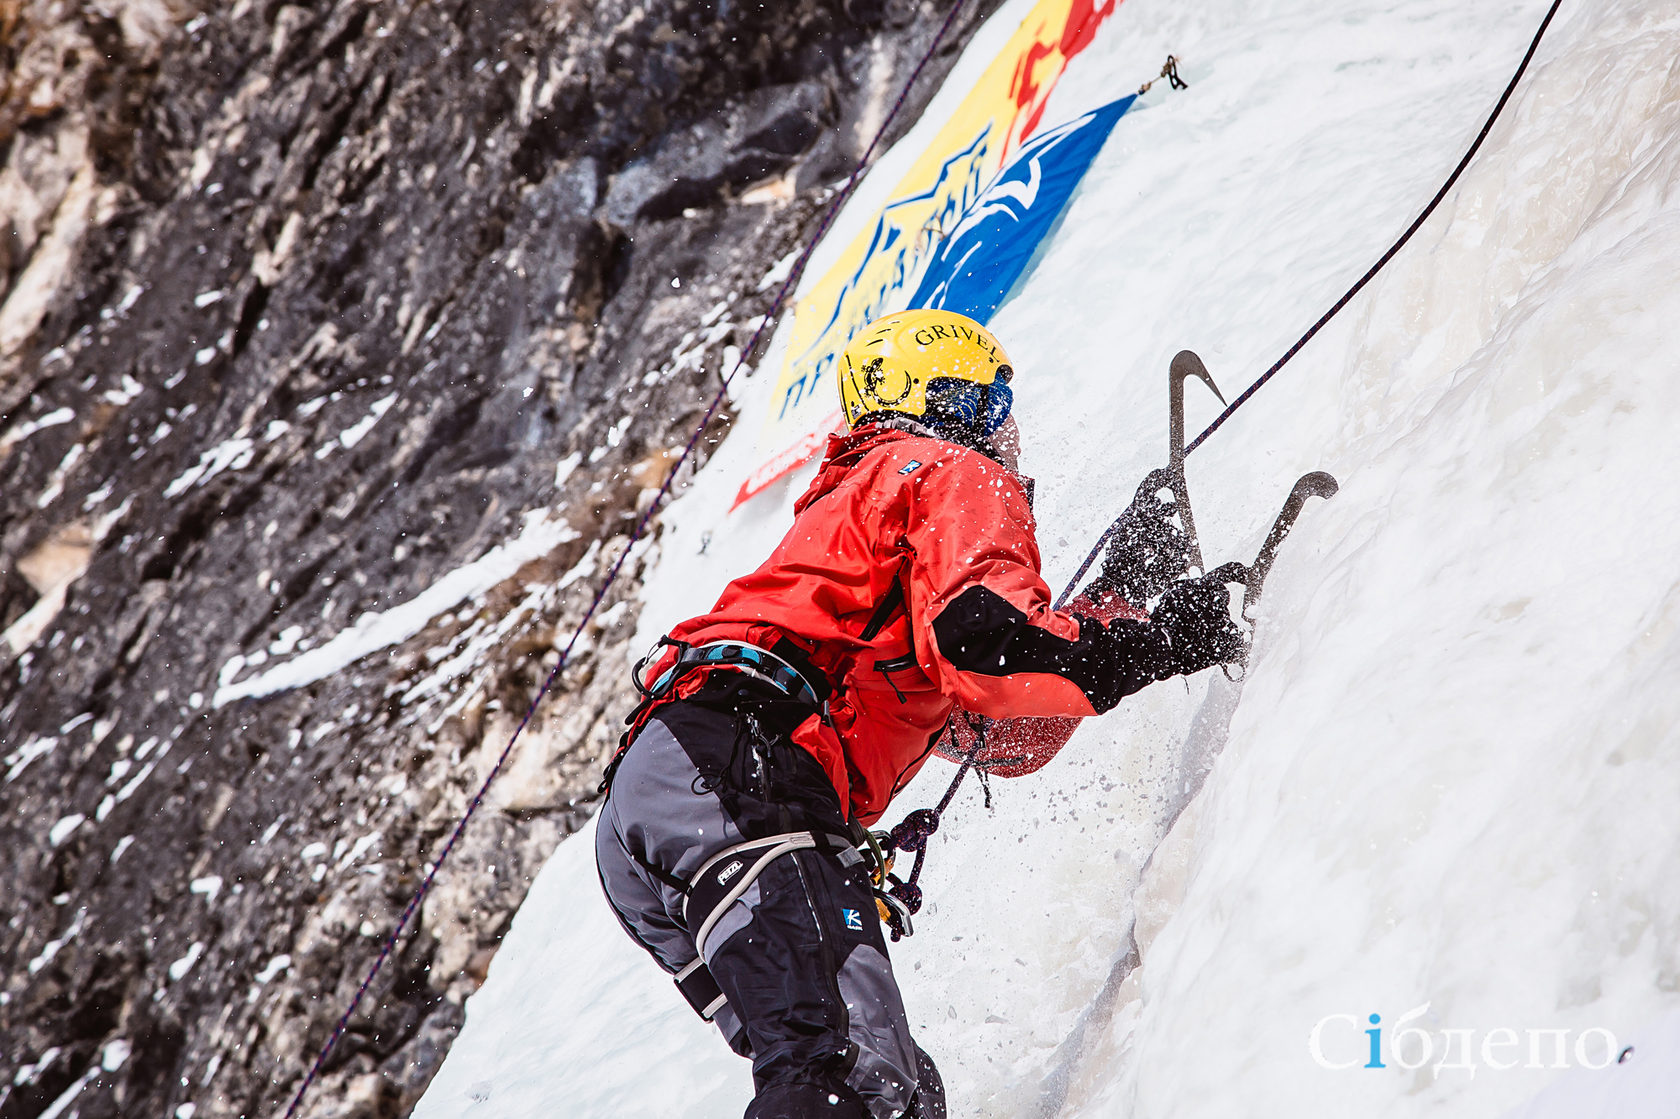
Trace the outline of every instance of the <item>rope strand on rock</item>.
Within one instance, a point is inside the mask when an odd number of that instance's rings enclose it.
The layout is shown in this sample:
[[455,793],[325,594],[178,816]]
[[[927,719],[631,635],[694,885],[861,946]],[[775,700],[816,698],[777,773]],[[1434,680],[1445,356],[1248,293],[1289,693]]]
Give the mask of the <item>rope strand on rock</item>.
[[568,662],[584,630],[618,578],[627,559],[670,494],[679,471],[691,459],[705,431],[724,402],[733,379],[756,353],[759,345],[797,285],[816,248],[852,194],[909,97],[914,86],[968,2],[955,0],[846,182],[835,195],[815,232],[808,238],[765,315],[721,385],[639,521],[571,635],[559,659],[544,680],[511,737],[435,859],[428,865],[423,879],[382,946],[381,951],[311,1065],[285,1113],[285,1119],[293,1119],[370,988],[398,944],[406,927],[432,888],[437,875],[483,803],[491,785],[501,773],[516,744]]

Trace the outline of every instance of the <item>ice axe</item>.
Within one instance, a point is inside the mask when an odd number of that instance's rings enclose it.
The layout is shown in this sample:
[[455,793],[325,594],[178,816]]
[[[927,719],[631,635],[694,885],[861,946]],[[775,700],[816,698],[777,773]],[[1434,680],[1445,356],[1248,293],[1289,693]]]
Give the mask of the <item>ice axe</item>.
[[1252,621],[1250,611],[1259,598],[1264,581],[1275,559],[1279,547],[1291,529],[1307,499],[1312,496],[1328,500],[1338,492],[1339,484],[1333,476],[1324,471],[1312,471],[1300,477],[1295,483],[1286,501],[1277,516],[1254,561],[1247,567],[1246,578],[1242,580],[1246,587],[1242,611],[1245,619]]
[[1223,405],[1226,401],[1199,356],[1191,350],[1182,350],[1171,361],[1169,372],[1169,467],[1174,498],[1183,523],[1190,559],[1194,567],[1206,571],[1194,525],[1184,467],[1185,450],[1183,400],[1183,385],[1186,378],[1194,377],[1204,382]]

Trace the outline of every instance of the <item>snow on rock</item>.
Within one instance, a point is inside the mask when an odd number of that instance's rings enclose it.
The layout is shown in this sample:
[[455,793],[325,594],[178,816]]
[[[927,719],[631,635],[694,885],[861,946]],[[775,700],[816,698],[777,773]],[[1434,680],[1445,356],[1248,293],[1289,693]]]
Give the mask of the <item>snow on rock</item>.
[[164,490],[164,498],[174,498],[196,485],[201,485],[227,469],[240,470],[250,465],[254,458],[254,442],[242,433],[202,453],[198,462],[173,480]]
[[8,783],[16,779],[32,762],[49,753],[56,747],[59,741],[58,737],[42,737],[25,742],[0,761],[7,766],[6,780]]
[[44,429],[68,423],[75,419],[75,412],[66,406],[46,413],[37,418],[18,425],[0,436],[0,455],[12,446]]
[[360,837],[352,843],[346,845],[348,849],[343,852],[335,851],[335,869],[342,870],[360,860],[366,853],[380,842],[384,838],[380,832],[374,832]]
[[100,1067],[105,1071],[112,1072],[119,1070],[132,1054],[132,1043],[125,1039],[115,1039],[102,1046],[101,1051]]
[[86,816],[79,813],[73,813],[60,818],[51,828],[49,834],[49,841],[52,847],[59,847],[86,821]]
[[86,919],[86,908],[78,910],[70,925],[62,935],[48,942],[34,958],[27,965],[26,969],[31,976],[37,974],[55,959],[59,952],[80,933]]
[[281,954],[272,957],[256,975],[253,980],[259,984],[266,984],[291,967],[292,960],[289,954]]
[[36,501],[37,508],[45,509],[62,495],[65,481],[71,472],[86,452],[86,445],[79,443],[71,447],[51,476],[47,485]]
[[323,459],[338,448],[351,449],[366,436],[396,401],[398,394],[392,393],[371,404],[368,415],[340,433],[333,442],[329,442],[318,449],[315,455],[316,459]]
[[583,458],[582,452],[574,452],[557,461],[553,484],[556,489],[560,489],[582,462]]
[[[1309,508],[1271,575],[1252,661],[1240,687],[1214,674],[1155,686],[1086,726],[1040,774],[959,795],[930,848],[917,936],[892,948],[913,1026],[944,1072],[955,1116],[1161,1117],[1346,1115],[1669,1118],[1680,1084],[1680,813],[1680,589],[1671,570],[1680,532],[1667,492],[1680,474],[1673,325],[1680,317],[1672,247],[1680,241],[1680,14],[1639,0],[1565,5],[1523,85],[1460,186],[1383,276],[1189,462],[1190,483],[1209,562],[1252,555],[1295,475],[1325,467],[1342,481],[1340,496]],[[1194,347],[1231,399],[1378,257],[1458,160],[1520,58],[1548,3],[1126,1],[1058,87],[1044,119],[1067,120],[1181,55],[1189,90],[1151,93],[1117,128],[1033,274],[992,323],[1009,349],[1048,577],[1058,588],[1141,475],[1164,459],[1164,372],[1174,351]],[[737,1116],[752,1092],[746,1066],[696,1019],[601,903],[587,827],[544,868],[467,1011],[466,1025],[416,1116],[567,1114]],[[707,605],[725,580],[755,566],[780,536],[807,472],[731,516],[727,505],[756,448],[730,438],[668,514],[640,623],[646,639]],[[817,277],[975,74],[966,57],[924,119],[866,180],[807,273]],[[934,761],[896,802],[899,812],[937,801],[953,768]],[[982,66],[1031,4],[1014,0],[975,37]],[[756,432],[771,386],[744,389],[737,432]],[[1189,400],[1192,431],[1215,415],[1211,398]],[[1365,1065],[1367,1030],[1379,1030],[1380,1068]]]
[[87,1085],[95,1079],[101,1070],[97,1063],[75,1081],[40,1114],[36,1119],[61,1119]]
[[171,980],[178,981],[185,977],[191,970],[201,956],[206,946],[203,942],[194,942],[183,956],[171,963],[167,969]]
[[431,619],[487,591],[516,573],[525,563],[545,555],[559,545],[578,537],[578,532],[564,521],[551,519],[546,509],[527,514],[520,536],[492,549],[479,559],[444,575],[412,600],[387,610],[364,613],[335,637],[306,652],[300,653],[242,681],[234,678],[245,665],[245,657],[235,654],[240,667],[231,673],[225,668],[212,702],[218,707],[242,698],[267,695],[316,682],[369,655],[402,643],[422,631]]

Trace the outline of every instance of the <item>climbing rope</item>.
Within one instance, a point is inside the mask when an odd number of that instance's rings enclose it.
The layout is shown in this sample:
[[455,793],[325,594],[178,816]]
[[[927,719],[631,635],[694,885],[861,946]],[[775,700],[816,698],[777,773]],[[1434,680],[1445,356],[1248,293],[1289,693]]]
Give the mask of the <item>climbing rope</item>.
[[547,675],[507,743],[435,859],[427,866],[425,875],[383,945],[378,956],[315,1059],[285,1113],[285,1119],[293,1119],[370,988],[401,939],[402,933],[435,883],[436,876],[460,840],[538,708],[566,666],[579,639],[617,579],[635,544],[644,536],[654,516],[668,498],[679,472],[692,456],[704,432],[727,397],[733,379],[747,363],[797,285],[816,248],[859,183],[918,80],[968,2],[955,0],[846,182],[832,200],[819,225],[803,247],[765,315],[721,385],[639,521],[571,635],[557,663]]
[[1246,389],[1203,431],[1185,447],[1185,455],[1191,453],[1215,432],[1249,399],[1278,372],[1390,262],[1435,211],[1468,166],[1501,114],[1536,52],[1551,21],[1560,7],[1561,0],[1554,0],[1519,65],[1481,130],[1453,171],[1425,208],[1377,262],[1268,369]]
[[[1523,76],[1562,1],[1554,0],[1524,56],[1483,127],[1455,169],[1420,214],[1381,258],[1270,367],[1185,448],[1186,456],[1204,442],[1287,363],[1391,261],[1431,215],[1454,186],[1490,132]],[[940,818],[971,768],[985,776],[984,766],[977,762],[983,743],[983,726],[977,729],[976,747],[967,753],[936,809],[916,809],[888,834],[892,845],[918,853],[908,880],[893,884],[891,891],[913,913],[919,909],[923,895],[917,883],[928,839],[938,829]],[[1110,539],[1113,529],[1101,536],[1053,604],[1059,610]],[[1138,89],[1143,94],[1162,76],[1169,79],[1174,90],[1188,87],[1177,74],[1177,59],[1170,54],[1160,75]]]

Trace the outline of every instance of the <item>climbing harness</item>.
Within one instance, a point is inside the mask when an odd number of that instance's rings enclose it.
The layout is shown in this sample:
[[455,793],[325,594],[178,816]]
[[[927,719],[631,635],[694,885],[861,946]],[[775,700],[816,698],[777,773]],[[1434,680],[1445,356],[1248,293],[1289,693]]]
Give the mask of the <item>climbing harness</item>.
[[[722,641],[696,646],[666,636],[661,636],[652,648],[634,665],[629,676],[641,699],[624,721],[630,727],[624,733],[596,791],[605,796],[627,750],[654,708],[670,698],[677,683],[691,672],[702,669],[729,669],[772,686],[789,700],[828,720],[827,702],[833,691],[825,675],[810,662],[806,653],[787,637],[780,638],[770,650],[744,642]],[[645,672],[667,646],[678,648],[677,660],[651,684],[645,683]]]
[[[832,690],[826,680],[791,640],[782,637],[771,650],[742,642],[721,641],[693,647],[665,636],[660,638],[652,651],[642,659],[632,671],[632,681],[644,700],[656,701],[665,697],[680,678],[697,669],[715,667],[734,669],[771,685],[790,698],[821,712]],[[651,685],[644,684],[642,677],[648,663],[667,645],[679,647],[678,660]],[[803,661],[803,668],[795,666]]]
[[800,850],[817,850],[835,856],[843,866],[850,867],[865,861],[850,838],[808,829],[739,842],[709,857],[687,882],[638,858],[638,862],[683,895],[682,918],[694,941],[697,957],[673,977],[679,992],[701,1018],[711,1022],[726,1000],[705,962],[709,939],[719,920],[746,893],[773,860]]

